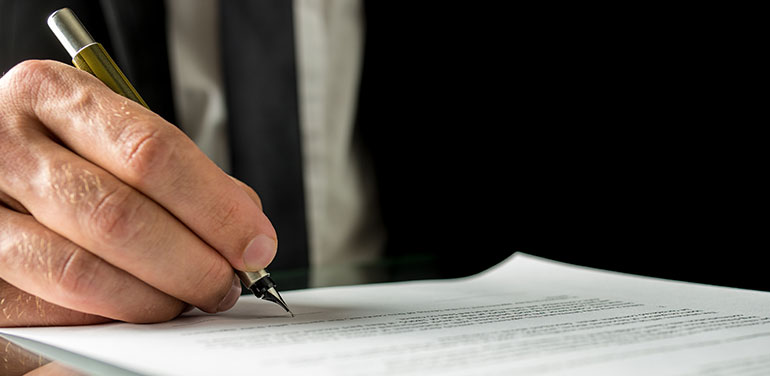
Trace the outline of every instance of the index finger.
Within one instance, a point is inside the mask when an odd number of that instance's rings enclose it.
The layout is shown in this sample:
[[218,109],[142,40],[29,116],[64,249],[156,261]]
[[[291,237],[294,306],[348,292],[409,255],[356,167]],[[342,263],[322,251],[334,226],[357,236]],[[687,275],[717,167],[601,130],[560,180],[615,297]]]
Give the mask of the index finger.
[[38,95],[17,95],[12,98],[16,107],[23,113],[40,120],[66,145],[81,156],[98,165],[160,204],[227,259],[237,270],[256,271],[268,266],[275,254],[277,243],[275,230],[255,201],[219,168],[180,130],[144,107],[113,92],[92,76],[60,63],[48,61],[29,61],[13,69],[23,69],[9,84],[32,89]]

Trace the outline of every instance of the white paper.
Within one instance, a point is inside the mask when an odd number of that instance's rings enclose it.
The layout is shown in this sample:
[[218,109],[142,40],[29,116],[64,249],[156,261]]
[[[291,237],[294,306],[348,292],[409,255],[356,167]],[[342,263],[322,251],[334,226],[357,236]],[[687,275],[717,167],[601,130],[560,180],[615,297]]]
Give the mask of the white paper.
[[270,303],[243,296],[234,309],[224,314],[210,315],[195,311],[171,322],[151,325],[111,324],[83,327],[0,329],[4,332],[56,346],[142,374],[161,375],[259,374],[266,375],[477,375],[751,375],[770,374],[770,293],[659,280],[577,267],[518,254],[489,271],[473,277],[456,280],[400,283],[304,290],[284,293],[284,298],[298,316],[291,318]]

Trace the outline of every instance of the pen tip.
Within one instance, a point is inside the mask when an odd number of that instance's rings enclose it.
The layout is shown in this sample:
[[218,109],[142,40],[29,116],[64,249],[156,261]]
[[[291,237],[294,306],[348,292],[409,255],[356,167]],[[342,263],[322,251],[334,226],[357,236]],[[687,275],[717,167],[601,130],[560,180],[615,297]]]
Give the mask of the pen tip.
[[295,316],[288,307],[284,300],[283,300],[281,296],[276,289],[272,287],[267,290],[262,298],[273,302],[281,306],[286,312],[290,313],[293,318]]

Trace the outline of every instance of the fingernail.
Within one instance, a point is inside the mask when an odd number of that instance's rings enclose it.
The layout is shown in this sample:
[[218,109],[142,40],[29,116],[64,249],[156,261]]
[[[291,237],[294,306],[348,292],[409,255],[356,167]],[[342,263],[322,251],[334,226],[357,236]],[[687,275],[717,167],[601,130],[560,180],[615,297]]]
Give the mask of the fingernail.
[[220,312],[228,310],[233,307],[236,303],[241,293],[241,287],[240,280],[234,275],[233,283],[228,293],[219,304],[217,308],[217,312]]
[[266,235],[260,234],[253,239],[246,248],[243,255],[244,263],[248,271],[257,271],[265,268],[275,254],[276,245],[276,241]]

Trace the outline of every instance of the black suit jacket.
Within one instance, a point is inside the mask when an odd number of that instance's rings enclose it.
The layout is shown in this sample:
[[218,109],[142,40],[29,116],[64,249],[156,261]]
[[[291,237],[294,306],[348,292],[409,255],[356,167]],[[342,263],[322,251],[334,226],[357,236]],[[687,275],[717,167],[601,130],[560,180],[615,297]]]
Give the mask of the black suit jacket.
[[[389,233],[389,255],[428,254],[439,262],[446,276],[475,272],[518,250],[585,265],[655,276],[770,290],[770,280],[756,259],[767,246],[758,223],[743,215],[762,191],[749,176],[758,162],[736,155],[723,136],[708,131],[709,120],[697,103],[701,98],[697,52],[680,50],[672,35],[682,35],[677,27],[645,28],[644,17],[634,18],[621,10],[609,15],[588,9],[498,9],[492,5],[367,2],[365,53],[356,133],[372,156],[384,220]],[[132,44],[123,40],[137,30],[123,30],[108,16],[112,1],[67,1],[96,37],[104,42],[153,109],[173,120],[167,70],[144,66],[129,51]],[[0,70],[27,58],[53,58],[69,61],[43,23],[47,15],[65,1],[0,0]],[[716,260],[716,252],[726,252],[731,259]],[[150,30],[162,30],[162,18]],[[166,50],[161,41],[150,49]]]

